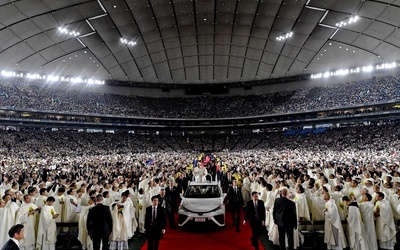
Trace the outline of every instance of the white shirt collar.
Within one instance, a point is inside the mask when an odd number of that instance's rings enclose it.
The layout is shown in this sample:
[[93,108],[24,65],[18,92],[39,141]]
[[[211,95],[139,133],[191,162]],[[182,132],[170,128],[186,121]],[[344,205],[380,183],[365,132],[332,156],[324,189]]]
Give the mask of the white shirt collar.
[[19,249],[19,241],[13,238],[10,239],[15,242],[15,243],[18,247]]

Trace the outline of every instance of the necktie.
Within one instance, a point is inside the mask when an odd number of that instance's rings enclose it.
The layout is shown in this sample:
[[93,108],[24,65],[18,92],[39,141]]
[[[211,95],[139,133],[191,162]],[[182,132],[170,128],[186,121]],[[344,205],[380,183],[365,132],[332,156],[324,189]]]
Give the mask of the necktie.
[[153,217],[152,215],[153,221],[153,225],[156,219],[156,207],[153,207]]
[[255,201],[254,204],[255,212],[255,216],[258,221],[259,218],[258,211],[257,207],[258,209],[257,205],[257,201]]

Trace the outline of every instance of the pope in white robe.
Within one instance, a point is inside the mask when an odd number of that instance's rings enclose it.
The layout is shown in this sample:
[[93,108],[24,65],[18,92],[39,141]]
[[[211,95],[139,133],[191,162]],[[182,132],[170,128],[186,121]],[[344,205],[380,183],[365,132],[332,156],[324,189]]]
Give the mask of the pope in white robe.
[[37,249],[44,250],[55,250],[57,235],[56,219],[59,215],[53,206],[54,201],[54,197],[49,197],[46,204],[41,208],[39,223],[37,237]]

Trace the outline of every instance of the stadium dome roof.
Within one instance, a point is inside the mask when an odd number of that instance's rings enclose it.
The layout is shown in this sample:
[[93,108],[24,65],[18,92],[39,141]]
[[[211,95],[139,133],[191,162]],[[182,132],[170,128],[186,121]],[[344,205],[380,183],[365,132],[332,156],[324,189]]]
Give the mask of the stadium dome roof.
[[340,68],[397,60],[400,56],[400,0],[252,0],[46,0],[0,0],[0,69],[64,75],[77,75],[122,81],[156,83],[220,83],[250,81],[299,75],[307,73],[317,73]]

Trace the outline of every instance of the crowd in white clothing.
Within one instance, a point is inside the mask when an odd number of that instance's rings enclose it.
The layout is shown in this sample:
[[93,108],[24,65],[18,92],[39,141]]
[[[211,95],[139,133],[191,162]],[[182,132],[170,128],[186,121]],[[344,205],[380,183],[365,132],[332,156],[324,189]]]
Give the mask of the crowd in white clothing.
[[[150,205],[150,198],[161,193],[162,187],[174,186],[184,191],[196,168],[208,156],[208,161],[218,164],[221,177],[229,170],[241,186],[245,202],[250,199],[251,191],[257,191],[266,204],[267,226],[271,240],[277,244],[277,231],[271,218],[273,203],[281,188],[288,187],[297,206],[300,230],[303,221],[325,221],[325,242],[329,249],[340,249],[348,245],[351,249],[375,249],[375,245],[385,249],[394,249],[396,242],[396,221],[400,219],[399,207],[400,179],[398,149],[400,145],[400,128],[397,123],[378,126],[353,127],[327,130],[323,133],[289,136],[279,132],[235,137],[217,136],[205,136],[201,139],[182,137],[144,137],[125,134],[93,134],[70,132],[53,132],[33,131],[0,133],[2,159],[0,173],[0,222],[0,245],[8,239],[7,231],[15,223],[25,224],[25,239],[21,244],[22,249],[51,249],[55,247],[56,232],[63,227],[53,230],[57,222],[77,222],[79,226],[79,240],[84,248],[91,249],[91,242],[85,230],[85,220],[89,206],[93,206],[93,197],[100,193],[105,199],[105,204],[110,206],[115,224],[111,240],[115,249],[126,249],[125,242],[136,233],[144,233],[144,208]],[[189,146],[198,141],[215,143],[223,140],[225,147],[221,151],[211,152],[211,145],[200,147],[210,152],[203,154]],[[301,234],[297,233],[297,247],[302,243]],[[54,197],[54,201],[48,201],[49,197]]]

